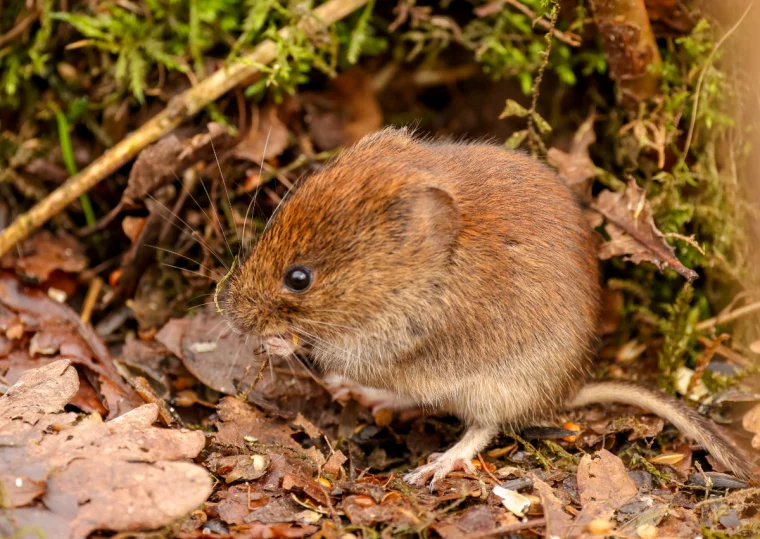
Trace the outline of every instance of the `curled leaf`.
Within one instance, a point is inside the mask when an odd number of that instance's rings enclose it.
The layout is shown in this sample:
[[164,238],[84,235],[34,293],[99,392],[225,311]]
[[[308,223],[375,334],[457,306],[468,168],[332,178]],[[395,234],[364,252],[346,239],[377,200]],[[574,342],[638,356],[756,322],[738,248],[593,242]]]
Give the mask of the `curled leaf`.
[[600,247],[599,255],[600,259],[608,259],[614,256],[623,256],[624,260],[636,263],[647,262],[653,263],[661,272],[668,266],[692,283],[698,276],[696,272],[682,264],[676,256],[673,248],[668,244],[664,235],[654,223],[651,206],[646,197],[646,191],[631,180],[623,192],[603,191],[592,206],[602,216],[608,221],[604,228],[611,238]]

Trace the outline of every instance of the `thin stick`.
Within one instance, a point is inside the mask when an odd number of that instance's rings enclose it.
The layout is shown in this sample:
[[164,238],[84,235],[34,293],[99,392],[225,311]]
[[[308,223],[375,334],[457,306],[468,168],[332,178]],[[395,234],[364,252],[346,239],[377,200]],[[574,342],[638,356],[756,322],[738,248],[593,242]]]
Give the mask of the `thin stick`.
[[[208,105],[258,72],[257,66],[271,62],[276,58],[277,46],[273,40],[265,40],[257,45],[253,51],[231,65],[217,71],[193,87],[172,99],[166,108],[79,173],[71,177],[62,185],[24,214],[20,215],[0,236],[0,257],[18,242],[28,237],[31,232],[38,228],[76,199],[132,159],[144,148],[154,142]],[[299,23],[300,28],[313,31],[317,29],[317,21],[324,25],[329,25],[344,18],[365,4],[369,0],[331,0],[314,9],[310,16]],[[278,34],[285,39],[292,33],[292,28],[283,28]]]
[[91,280],[83,305],[80,315],[80,320],[85,324],[89,323],[96,303],[102,289],[104,283],[102,278],[96,276]]
[[22,35],[39,17],[41,13],[40,9],[36,9],[19,22],[8,32],[6,34],[0,35],[0,48],[6,45]]
[[[250,394],[256,387],[259,382],[262,378],[265,369],[271,360],[271,357],[268,356],[262,360],[261,366],[257,374],[250,387],[242,394],[246,401]],[[244,374],[243,379],[245,378],[247,374],[249,369],[246,369],[246,373]],[[249,368],[253,364],[249,364]]]
[[695,325],[696,329],[701,331],[703,330],[710,329],[716,326],[728,323],[755,312],[760,311],[760,302],[756,302],[737,309],[725,314],[721,314],[712,318],[704,320]]

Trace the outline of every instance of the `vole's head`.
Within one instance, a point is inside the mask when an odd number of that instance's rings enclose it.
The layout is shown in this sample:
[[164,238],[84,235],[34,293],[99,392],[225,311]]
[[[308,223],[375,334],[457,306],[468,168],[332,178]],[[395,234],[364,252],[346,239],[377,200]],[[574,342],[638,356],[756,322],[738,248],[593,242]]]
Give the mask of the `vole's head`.
[[[291,350],[294,336],[317,347],[359,342],[361,336],[420,332],[418,317],[429,313],[441,287],[445,285],[446,267],[459,230],[460,217],[456,202],[449,193],[436,185],[436,177],[426,167],[428,157],[424,145],[410,138],[405,132],[385,130],[363,139],[328,167],[307,180],[285,201],[251,253],[231,278],[225,310],[228,319],[240,330],[265,337],[271,351],[282,353]],[[409,340],[409,334],[397,335],[398,340]]]

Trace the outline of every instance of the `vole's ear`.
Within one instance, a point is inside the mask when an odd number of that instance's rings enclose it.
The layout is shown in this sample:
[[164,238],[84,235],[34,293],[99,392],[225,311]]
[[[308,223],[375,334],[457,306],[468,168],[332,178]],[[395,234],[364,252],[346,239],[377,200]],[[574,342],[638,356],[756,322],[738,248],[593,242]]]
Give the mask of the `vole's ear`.
[[448,249],[454,242],[461,227],[461,218],[458,204],[448,191],[438,186],[416,186],[410,191],[409,209],[410,225],[410,236],[415,236],[430,247]]

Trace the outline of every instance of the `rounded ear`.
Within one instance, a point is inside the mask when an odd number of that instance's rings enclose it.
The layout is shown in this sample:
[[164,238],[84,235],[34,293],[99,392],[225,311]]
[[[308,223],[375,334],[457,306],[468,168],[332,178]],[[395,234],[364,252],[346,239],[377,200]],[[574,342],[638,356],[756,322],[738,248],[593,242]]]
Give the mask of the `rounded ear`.
[[432,242],[432,248],[447,249],[451,247],[459,232],[461,224],[461,218],[458,205],[449,192],[442,188],[435,186],[422,186],[413,188],[410,203],[411,216],[415,224],[413,228],[419,231],[422,242]]

